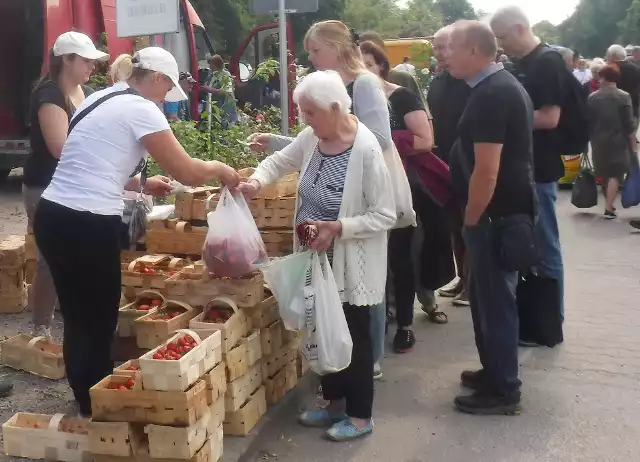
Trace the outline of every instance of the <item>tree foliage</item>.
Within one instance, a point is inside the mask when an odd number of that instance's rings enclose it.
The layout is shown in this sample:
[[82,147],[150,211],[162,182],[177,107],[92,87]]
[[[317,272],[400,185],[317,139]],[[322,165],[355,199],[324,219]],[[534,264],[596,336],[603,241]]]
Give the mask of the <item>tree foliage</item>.
[[544,42],[548,44],[556,45],[560,43],[560,33],[557,27],[550,22],[545,20],[534,25],[533,28],[534,33]]
[[473,20],[478,19],[476,12],[468,0],[437,0],[436,4],[442,17],[443,24],[446,25],[452,24],[457,21],[465,19],[468,20]]

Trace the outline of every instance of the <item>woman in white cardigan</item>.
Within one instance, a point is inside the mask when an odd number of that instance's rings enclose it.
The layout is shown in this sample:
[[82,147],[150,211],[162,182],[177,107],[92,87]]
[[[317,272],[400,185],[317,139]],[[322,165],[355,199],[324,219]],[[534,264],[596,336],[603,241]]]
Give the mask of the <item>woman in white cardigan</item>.
[[[324,398],[331,403],[327,408],[309,410],[300,415],[300,422],[307,426],[330,426],[326,436],[337,441],[347,441],[372,432],[373,378],[373,353],[370,327],[372,307],[382,302],[385,297],[387,233],[396,223],[396,208],[389,175],[378,141],[371,131],[350,114],[351,100],[339,75],[332,71],[319,71],[307,77],[297,86],[294,95],[301,117],[308,126],[292,143],[265,159],[247,182],[239,186],[247,197],[252,197],[263,187],[292,172],[300,171],[295,222],[296,226],[305,223],[317,226],[318,235],[308,246],[315,250],[328,253],[353,341],[352,362],[346,370],[321,377]],[[294,246],[298,250],[300,246],[296,236]]]

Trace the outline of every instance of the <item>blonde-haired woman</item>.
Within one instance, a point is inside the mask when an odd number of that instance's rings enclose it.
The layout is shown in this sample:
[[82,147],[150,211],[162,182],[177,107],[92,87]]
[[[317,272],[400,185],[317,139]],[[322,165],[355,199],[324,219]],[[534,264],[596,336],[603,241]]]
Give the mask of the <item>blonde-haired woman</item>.
[[[339,74],[352,100],[352,113],[375,135],[385,156],[392,178],[392,190],[388,193],[396,196],[396,207],[399,218],[397,227],[416,225],[416,216],[411,205],[411,195],[404,171],[399,173],[404,176],[404,190],[395,181],[395,172],[389,162],[389,156],[394,148],[391,132],[387,99],[381,87],[379,77],[368,71],[365,66],[359,49],[358,36],[345,24],[336,20],[328,20],[313,24],[305,36],[304,45],[314,68],[318,70],[333,70]],[[372,318],[372,324],[374,351],[374,377],[382,378],[379,362],[384,352],[386,306],[384,302],[375,308]],[[255,134],[249,137],[252,148],[257,151],[275,152],[292,142],[292,138],[269,134]],[[406,193],[403,201],[398,200],[399,189]],[[405,208],[401,209],[400,202],[407,204]]]
[[[310,224],[317,227],[319,235],[308,245],[314,250],[328,254],[353,342],[351,363],[345,370],[321,377],[323,396],[330,404],[326,407],[302,412],[300,423],[312,427],[330,427],[326,436],[335,441],[352,440],[372,432],[373,378],[373,356],[371,318],[385,297],[387,233],[396,223],[395,203],[391,194],[390,176],[378,142],[372,132],[350,113],[351,100],[339,76],[334,72],[318,71],[306,77],[295,90],[294,97],[307,128],[287,146],[263,160],[247,183],[241,183],[240,188],[246,196],[252,197],[263,187],[290,173],[300,172],[295,221],[296,226]],[[297,251],[301,246],[296,238],[294,243]]]
[[237,171],[217,161],[207,162],[191,158],[175,138],[164,115],[157,105],[163,102],[185,100],[186,96],[178,84],[179,74],[177,62],[168,51],[157,47],[148,47],[131,56],[126,55],[116,60],[114,71],[122,80],[111,87],[93,94],[78,108],[70,123],[69,132],[58,166],[48,187],[43,193],[35,214],[35,236],[37,244],[49,266],[58,296],[64,323],[63,353],[68,380],[82,415],[91,415],[89,388],[112,372],[111,347],[116,328],[121,288],[120,257],[120,233],[124,189],[141,191],[151,195],[165,197],[171,190],[167,177],[152,177],[145,181],[147,156],[151,156],[162,169],[183,183],[202,184],[217,179],[233,187],[239,182]]
[[[67,134],[70,119],[76,109],[94,91],[86,85],[95,67],[95,62],[107,60],[109,55],[98,50],[88,36],[78,32],[67,32],[58,37],[49,53],[48,71],[36,84],[31,96],[30,111],[30,139],[31,151],[23,168],[23,197],[28,219],[28,228],[32,233],[35,211],[42,193],[51,180],[59,160]],[[38,254],[35,276],[30,289],[28,308],[32,314],[32,335],[50,337],[50,328],[57,296],[49,269],[44,259]]]

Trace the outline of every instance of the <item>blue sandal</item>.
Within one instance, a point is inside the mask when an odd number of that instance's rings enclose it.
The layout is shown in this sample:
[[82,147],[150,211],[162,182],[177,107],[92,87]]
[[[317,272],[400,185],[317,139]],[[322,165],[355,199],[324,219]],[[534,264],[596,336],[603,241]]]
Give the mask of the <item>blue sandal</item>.
[[326,408],[320,408],[318,409],[313,409],[303,412],[298,419],[300,424],[307,427],[329,427],[348,418],[344,412],[332,413]]
[[333,425],[326,433],[327,438],[333,441],[340,442],[353,440],[372,433],[374,424],[372,420],[369,421],[365,427],[359,429],[347,418]]

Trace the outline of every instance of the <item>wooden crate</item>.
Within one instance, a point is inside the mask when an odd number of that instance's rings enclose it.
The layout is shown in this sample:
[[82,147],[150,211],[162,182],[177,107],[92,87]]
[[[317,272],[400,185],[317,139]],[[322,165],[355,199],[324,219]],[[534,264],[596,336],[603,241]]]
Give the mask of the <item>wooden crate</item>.
[[239,410],[249,398],[263,383],[262,367],[261,364],[255,364],[247,373],[228,384],[226,393],[224,399],[226,412],[231,412]]
[[62,346],[57,344],[51,343],[44,337],[35,337],[25,334],[19,334],[0,343],[0,360],[3,364],[18,370],[22,370],[39,376],[55,380],[62,379],[65,375],[65,369],[62,350]]
[[183,221],[199,220],[206,220],[206,215],[210,210],[208,206],[208,198],[220,193],[220,187],[203,186],[190,189],[176,195],[174,216]]
[[292,344],[297,341],[298,345],[302,340],[302,331],[293,331],[287,330],[283,323],[282,328],[282,344],[285,345]]
[[282,229],[278,230],[270,229],[268,230],[261,230],[260,232],[267,251],[268,256],[274,258],[289,255],[293,253],[293,229]]
[[179,300],[194,306],[206,306],[212,299],[222,296],[231,297],[239,308],[252,307],[261,303],[264,297],[264,278],[260,270],[244,278],[216,278],[209,275],[203,264],[199,262],[182,270],[166,281],[166,287],[169,298],[175,300]]
[[232,412],[227,412],[225,416],[224,431],[224,435],[241,436],[246,436],[253,429],[260,419],[266,412],[267,407],[264,387],[260,387],[247,401],[239,410]]
[[306,359],[302,354],[301,350],[297,350],[296,355],[296,362],[298,378],[302,378],[309,370],[310,368],[308,363]]
[[226,366],[224,362],[221,362],[210,371],[205,374],[202,378],[206,384],[207,404],[210,406],[223,398],[227,389],[226,370]]
[[165,280],[189,264],[188,260],[167,255],[145,255],[130,262],[126,269],[122,269],[122,282],[123,290],[135,291],[140,290],[157,289],[161,290],[165,288]]
[[296,360],[294,359],[293,361],[288,363],[273,376],[265,380],[265,391],[267,404],[275,404],[285,397],[286,394],[296,386],[298,382],[298,378]]
[[[261,198],[256,198],[248,201],[248,206],[258,228],[263,229],[272,229],[293,228],[296,203],[296,196],[285,197],[269,199]],[[197,206],[194,200],[194,219],[205,220],[207,213],[216,209],[218,203],[219,195],[213,195],[204,201],[200,201],[201,206]]]
[[262,329],[267,327],[276,321],[280,319],[277,302],[269,289],[265,287],[264,290],[264,298],[262,302],[250,308],[244,308],[244,310],[250,318],[252,327],[255,329]]
[[239,344],[224,354],[224,361],[226,366],[227,376],[227,381],[231,382],[248,372],[249,368],[248,351],[246,344],[239,343]]
[[94,421],[145,423],[151,423],[159,425],[187,426],[193,424],[208,412],[205,380],[200,380],[186,391],[172,392],[145,390],[112,390],[107,387],[116,376],[108,376],[90,389],[92,408],[92,417]]
[[24,239],[25,241],[25,261],[32,260],[37,260],[37,253],[38,253],[34,235],[29,233],[25,235]]
[[8,294],[0,293],[0,313],[21,313],[26,309],[28,300],[28,288],[27,284],[23,282],[22,289],[19,293],[13,294]]
[[22,236],[11,235],[0,241],[0,269],[8,269],[13,268],[17,269],[23,267],[26,260],[25,243],[25,237]]
[[141,379],[141,371],[139,361],[138,359],[133,359],[123,363],[123,364],[113,369],[113,375],[118,375],[130,377],[134,377],[137,381]]
[[104,422],[90,421],[88,425],[89,445],[90,452],[95,455],[108,455],[122,457],[128,457],[137,453],[137,442],[143,438],[144,428],[141,424],[133,424],[126,422]]
[[0,268],[0,294],[7,296],[15,296],[20,295],[24,290],[25,273],[24,263],[19,267]]
[[[294,174],[287,175],[281,178],[274,183],[263,187],[255,197],[258,198],[272,199],[277,198],[296,195],[299,181],[299,173],[292,173]],[[255,172],[255,168],[246,168],[238,171],[242,179],[247,179]]]
[[196,227],[186,222],[171,219],[163,222],[157,222],[164,227],[152,228],[147,229],[146,234],[146,246],[148,251],[152,253],[171,254],[201,255],[206,236],[208,229],[207,227]]
[[4,451],[8,456],[39,460],[44,459],[53,461],[76,462],[85,462],[90,459],[88,431],[87,427],[88,421],[84,419],[71,417],[61,414],[49,415],[18,412],[2,425]]
[[[243,311],[239,310],[234,301],[228,297],[217,297],[209,302],[203,312],[192,319],[189,324],[190,328],[197,331],[202,330],[217,330],[221,332],[222,340],[222,351],[225,353],[232,349],[249,331],[250,325],[249,319]],[[219,308],[233,310],[233,314],[225,323],[205,322],[210,310],[221,309]]]
[[25,261],[24,268],[24,272],[25,282],[28,284],[32,284],[35,274],[37,265],[37,261],[34,259],[28,259]]
[[196,382],[207,372],[220,362],[222,358],[220,331],[202,339],[193,330],[181,329],[165,343],[176,343],[185,335],[190,335],[197,342],[196,346],[177,360],[154,359],[154,355],[161,346],[143,355],[139,360],[142,376],[144,389],[163,391],[183,391]]
[[260,330],[261,343],[263,356],[267,356],[275,354],[282,348],[283,342],[282,335],[284,328],[282,321],[278,319],[270,324],[270,325]]
[[251,332],[245,337],[241,339],[241,343],[246,344],[248,353],[247,356],[249,366],[252,366],[258,362],[262,357],[262,345],[261,341],[260,332],[257,328]]
[[264,358],[262,363],[263,367],[263,378],[265,381],[273,377],[288,364],[294,362],[298,351],[293,345],[286,345],[278,352],[270,356]]
[[[199,314],[200,310],[196,309],[185,303],[169,300],[160,308],[155,313],[147,314],[139,318],[134,321],[134,327],[137,346],[141,348],[153,349],[163,343],[172,336],[175,331],[188,328],[190,320]],[[180,315],[169,320],[159,319],[158,316],[177,311],[183,311]]]
[[[117,335],[120,337],[131,337],[135,335],[135,326],[134,321],[145,315],[156,313],[158,308],[164,304],[166,300],[163,294],[154,290],[144,290],[137,294],[134,301],[119,308]],[[137,308],[143,304],[151,307],[146,310],[141,310]],[[153,300],[160,300],[160,304],[154,307],[152,303]]]

